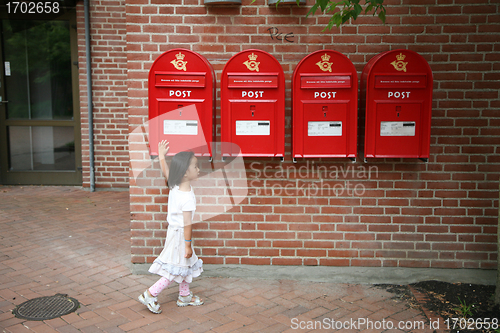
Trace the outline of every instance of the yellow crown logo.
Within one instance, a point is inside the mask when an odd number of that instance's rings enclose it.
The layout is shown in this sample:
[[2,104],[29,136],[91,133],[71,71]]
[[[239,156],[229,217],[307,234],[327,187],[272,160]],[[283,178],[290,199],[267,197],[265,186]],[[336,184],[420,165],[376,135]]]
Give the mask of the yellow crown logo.
[[177,60],[183,60],[185,57],[185,55],[180,52],[179,53],[175,55]]
[[173,60],[170,62],[177,70],[181,70],[185,71],[187,70],[186,65],[189,62],[183,60],[185,57],[185,55],[180,52],[179,53],[175,55],[176,59],[177,60]]
[[259,57],[253,53],[247,56],[249,60],[248,60],[242,63],[251,71],[255,71],[259,72],[259,67],[260,62],[256,62],[256,59]]
[[332,72],[332,67],[333,63],[329,61],[331,57],[331,56],[326,53],[325,54],[321,56],[322,61],[316,63],[316,64],[322,71],[327,72],[325,71]]
[[406,65],[409,63],[402,61],[407,57],[403,54],[401,52],[398,56],[397,54],[396,57],[397,61],[394,61],[391,63],[397,71],[401,71],[406,72]]
[[252,61],[254,61],[259,57],[253,53],[250,55],[248,55],[249,60]]

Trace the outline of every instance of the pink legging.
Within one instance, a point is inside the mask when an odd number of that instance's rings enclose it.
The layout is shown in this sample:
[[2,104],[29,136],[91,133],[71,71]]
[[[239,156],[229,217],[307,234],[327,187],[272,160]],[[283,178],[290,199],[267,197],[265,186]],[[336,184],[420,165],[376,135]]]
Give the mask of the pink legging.
[[[150,294],[154,297],[158,295],[166,288],[170,285],[171,281],[170,281],[164,277],[162,277],[152,286],[149,289]],[[186,296],[190,295],[189,283],[185,282],[187,281],[182,281],[179,285],[179,292],[180,296]]]

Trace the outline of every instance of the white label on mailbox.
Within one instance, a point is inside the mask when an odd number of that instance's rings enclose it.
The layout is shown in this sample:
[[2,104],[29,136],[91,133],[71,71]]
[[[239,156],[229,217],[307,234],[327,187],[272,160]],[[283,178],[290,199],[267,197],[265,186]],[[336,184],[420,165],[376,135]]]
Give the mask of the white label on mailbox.
[[198,135],[198,120],[164,120],[163,134],[168,135],[166,134],[173,135]]
[[308,136],[342,136],[342,121],[308,121]]
[[415,122],[398,122],[382,121],[380,127],[380,136],[415,136],[415,132],[416,124]]
[[262,120],[256,121],[236,121],[236,135],[270,135],[270,121]]
[[5,76],[11,76],[11,68],[10,63],[9,61],[5,61],[4,66],[5,64]]

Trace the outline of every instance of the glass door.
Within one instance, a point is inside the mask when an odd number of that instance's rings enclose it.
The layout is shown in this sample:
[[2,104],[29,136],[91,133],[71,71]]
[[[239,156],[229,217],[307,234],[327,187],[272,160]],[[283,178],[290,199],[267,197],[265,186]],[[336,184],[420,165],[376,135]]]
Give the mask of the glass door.
[[2,69],[0,79],[0,128],[1,184],[81,185],[81,160],[78,85],[77,53],[75,24],[73,20],[17,20],[1,19],[1,35],[0,54]]

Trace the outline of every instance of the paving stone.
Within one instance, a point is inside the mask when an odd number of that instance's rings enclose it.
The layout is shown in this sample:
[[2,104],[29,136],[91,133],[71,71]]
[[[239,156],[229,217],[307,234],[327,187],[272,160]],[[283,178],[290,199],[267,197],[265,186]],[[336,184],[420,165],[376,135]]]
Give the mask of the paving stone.
[[[404,301],[396,302],[391,299],[392,294],[383,289],[365,285],[321,283],[287,280],[266,280],[251,278],[224,278],[200,277],[192,283],[191,290],[205,300],[205,306],[178,308],[175,303],[178,291],[178,287],[170,287],[158,297],[164,312],[158,315],[150,313],[145,306],[137,301],[138,296],[159,278],[151,275],[133,275],[130,271],[130,233],[128,192],[88,192],[76,187],[6,187],[0,191],[0,227],[2,241],[0,247],[0,332],[77,333],[146,333],[263,332],[301,332],[306,330],[292,330],[292,320],[312,321],[331,320],[347,320],[365,317],[374,320],[394,320],[429,321],[421,309],[411,309]],[[15,306],[29,299],[42,296],[51,296],[57,293],[64,293],[79,300],[81,307],[75,312],[59,318],[38,322],[25,321],[14,317],[11,312]],[[341,330],[347,332],[359,332],[355,330]],[[413,332],[428,332],[424,329]]]

